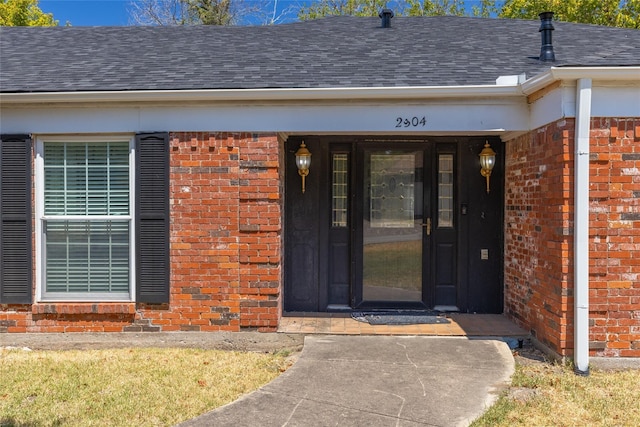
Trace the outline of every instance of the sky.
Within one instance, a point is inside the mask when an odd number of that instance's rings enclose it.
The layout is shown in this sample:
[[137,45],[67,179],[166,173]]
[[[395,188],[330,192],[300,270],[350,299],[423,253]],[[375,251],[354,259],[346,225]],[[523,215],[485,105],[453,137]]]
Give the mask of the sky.
[[[59,21],[59,25],[63,26],[68,22],[73,26],[114,26],[131,25],[129,13],[131,8],[131,4],[137,0],[39,0],[39,6],[42,11],[46,13],[53,13],[53,18]],[[280,9],[285,7],[300,4],[306,0],[278,0]]]
[[108,26],[129,25],[129,15],[128,11],[131,0],[39,0],[39,8],[46,13],[53,13],[54,19],[58,20],[60,25],[64,25],[68,22],[75,26]]
[[[38,4],[41,10],[46,13],[53,13],[53,17],[58,21],[60,26],[64,26],[67,22],[73,26],[115,26],[132,25],[129,11],[136,0],[39,0]],[[277,22],[290,22],[297,19],[296,11],[302,5],[307,5],[314,0],[242,0],[247,3],[254,1],[268,4],[265,16],[270,16],[273,12],[272,7],[277,4],[276,16],[285,17]],[[469,0],[464,3],[469,9],[472,4],[478,4],[480,0]],[[390,5],[395,0],[388,0]]]

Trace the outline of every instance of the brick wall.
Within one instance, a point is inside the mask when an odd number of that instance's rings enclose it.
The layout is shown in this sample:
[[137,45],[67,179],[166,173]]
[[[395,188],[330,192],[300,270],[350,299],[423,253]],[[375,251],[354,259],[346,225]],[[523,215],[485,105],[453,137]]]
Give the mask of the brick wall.
[[[573,166],[574,120],[562,120],[507,142],[505,221],[505,313],[560,355],[573,355],[573,205]],[[591,123],[590,144],[590,265],[589,269],[590,293],[590,347],[592,355],[640,357],[640,222],[640,119],[595,119]]]
[[593,354],[600,356],[640,357],[640,119],[594,119],[591,124],[590,205],[590,345]]
[[279,144],[276,135],[262,135],[219,133],[172,133],[171,138],[171,187],[170,191],[171,217],[171,295],[169,305],[153,305],[117,303],[67,303],[0,306],[0,332],[179,331],[235,331],[251,329],[273,331],[277,328],[280,309],[281,200],[279,172]]
[[563,120],[534,131],[506,143],[505,186],[505,313],[542,342],[561,355],[565,355],[568,349],[573,347],[573,332],[572,328],[573,304],[572,291],[573,287],[572,266],[573,237],[572,228],[573,180],[572,176],[574,127],[574,120]]

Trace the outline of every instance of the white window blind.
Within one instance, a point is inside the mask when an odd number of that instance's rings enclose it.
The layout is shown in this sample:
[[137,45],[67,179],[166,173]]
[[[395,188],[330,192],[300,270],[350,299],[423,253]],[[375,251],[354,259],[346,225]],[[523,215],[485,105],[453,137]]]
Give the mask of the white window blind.
[[90,295],[119,298],[128,297],[130,280],[130,231],[131,217],[130,194],[130,152],[129,141],[108,142],[45,142],[43,151],[44,165],[44,215],[43,222],[45,295],[54,298],[65,295],[70,298],[82,298]]
[[111,143],[46,143],[44,155],[45,163],[45,215],[129,215],[129,142],[113,142]]

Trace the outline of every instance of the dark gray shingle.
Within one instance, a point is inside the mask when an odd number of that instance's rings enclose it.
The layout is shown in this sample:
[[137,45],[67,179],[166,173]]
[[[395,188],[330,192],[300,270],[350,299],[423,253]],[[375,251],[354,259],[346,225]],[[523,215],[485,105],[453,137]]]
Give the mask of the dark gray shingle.
[[379,18],[332,17],[319,20],[272,26],[234,27],[197,26],[191,27],[94,27],[16,28],[4,27],[0,29],[0,92],[15,92],[121,90],[296,88],[405,86],[493,84],[498,76],[526,73],[529,78],[551,66],[619,66],[640,65],[640,31],[635,30],[556,22],[553,37],[557,61],[552,64],[539,62],[540,38],[538,21],[484,19],[461,17],[395,17],[389,29],[381,28]]

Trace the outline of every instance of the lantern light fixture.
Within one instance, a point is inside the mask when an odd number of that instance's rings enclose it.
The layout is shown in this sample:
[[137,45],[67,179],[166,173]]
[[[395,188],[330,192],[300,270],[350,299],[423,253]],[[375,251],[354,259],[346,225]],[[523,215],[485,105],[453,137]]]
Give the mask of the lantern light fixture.
[[306,147],[306,146],[303,140],[295,154],[296,160],[296,165],[298,169],[298,172],[302,179],[302,193],[306,192],[305,191],[305,178],[309,173],[309,169],[311,162],[311,153]]
[[481,175],[486,178],[486,189],[488,195],[490,191],[490,177],[496,161],[496,155],[495,151],[491,147],[487,140],[483,149],[479,155],[480,159],[481,171]]

